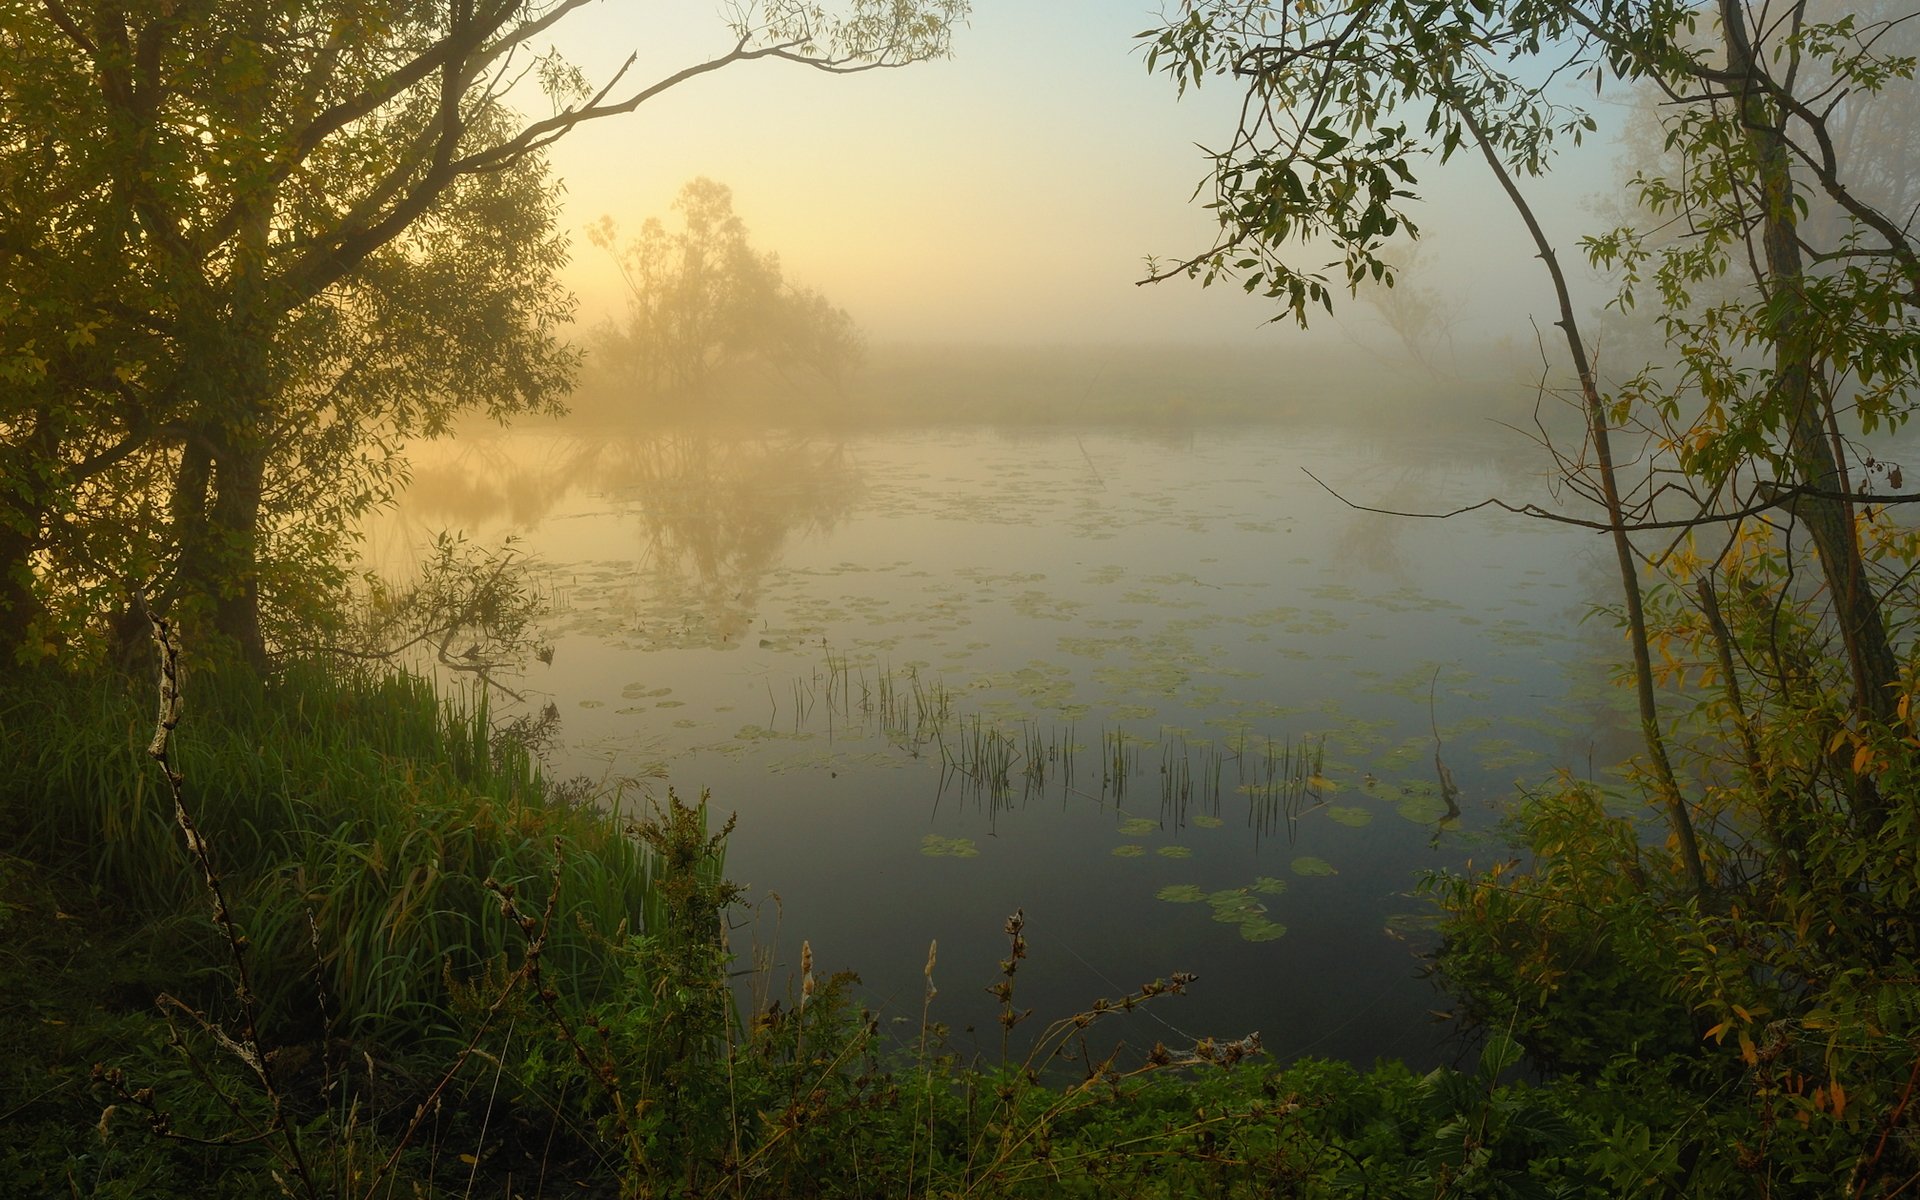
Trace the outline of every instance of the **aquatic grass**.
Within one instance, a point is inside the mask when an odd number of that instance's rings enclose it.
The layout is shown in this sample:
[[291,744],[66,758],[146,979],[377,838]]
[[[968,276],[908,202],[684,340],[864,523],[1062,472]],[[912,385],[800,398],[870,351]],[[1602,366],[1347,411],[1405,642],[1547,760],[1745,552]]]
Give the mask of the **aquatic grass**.
[[[487,697],[468,692],[443,703],[425,679],[366,671],[332,674],[297,665],[267,684],[202,671],[185,681],[188,720],[174,746],[176,768],[194,783],[196,817],[261,966],[263,1005],[286,1014],[311,1009],[313,928],[321,932],[325,989],[348,1032],[424,1030],[443,1020],[448,980],[469,977],[507,951],[512,934],[481,886],[486,878],[522,885],[547,876],[556,836],[568,845],[562,880],[568,906],[583,917],[556,931],[548,954],[565,975],[591,987],[605,956],[601,943],[624,927],[643,928],[652,888],[647,854],[622,831],[618,815],[556,801],[525,746],[496,738]],[[143,753],[152,722],[148,689],[116,679],[46,676],[17,682],[0,709],[0,737],[21,750],[0,773],[0,802],[8,824],[34,854],[78,865],[98,888],[155,919],[198,910],[200,885],[181,851],[169,800]]]

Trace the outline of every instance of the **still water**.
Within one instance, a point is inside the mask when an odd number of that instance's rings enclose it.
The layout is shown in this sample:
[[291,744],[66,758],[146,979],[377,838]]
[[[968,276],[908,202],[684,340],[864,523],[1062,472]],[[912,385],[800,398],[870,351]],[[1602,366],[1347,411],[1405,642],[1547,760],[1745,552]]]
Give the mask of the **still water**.
[[[807,939],[819,972],[851,968],[883,1023],[918,1028],[930,941],[939,941],[932,1014],[960,1043],[998,1051],[993,984],[1009,912],[1023,908],[1031,953],[1015,985],[1038,1025],[1177,970],[1200,976],[1194,988],[1109,1033],[1146,1043],[1259,1032],[1272,1052],[1436,1062],[1448,1053],[1439,997],[1419,972],[1432,929],[1414,889],[1422,872],[1504,854],[1491,829],[1517,788],[1561,770],[1601,775],[1624,754],[1622,702],[1599,664],[1618,642],[1610,621],[1589,611],[1610,596],[1605,546],[1588,532],[1491,513],[1423,521],[1350,509],[1307,475],[1369,506],[1431,512],[1497,495],[1538,500],[1546,490],[1524,445],[1495,429],[1480,443],[1260,428],[1185,432],[898,431],[837,436],[579,435],[532,431],[416,447],[413,487],[367,538],[373,562],[393,571],[439,529],[517,545],[537,558],[554,604],[544,632],[555,653],[512,681],[530,703],[562,714],[553,770],[621,787],[628,803],[671,786],[739,816],[726,867],[754,902],[733,935],[744,964],[757,951],[783,988]],[[1435,751],[1458,786],[1458,819],[1448,819]]]

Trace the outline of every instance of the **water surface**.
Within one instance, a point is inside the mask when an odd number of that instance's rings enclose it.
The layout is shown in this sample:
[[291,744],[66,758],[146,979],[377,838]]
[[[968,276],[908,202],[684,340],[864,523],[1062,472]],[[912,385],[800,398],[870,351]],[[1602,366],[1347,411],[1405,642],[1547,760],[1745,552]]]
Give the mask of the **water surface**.
[[[1414,887],[1420,873],[1502,853],[1487,833],[1521,782],[1613,763],[1622,753],[1620,704],[1593,665],[1618,636],[1587,610],[1609,591],[1605,545],[1586,532],[1487,513],[1430,522],[1354,511],[1305,474],[1379,508],[1438,510],[1496,495],[1539,499],[1533,463],[1504,431],[1449,445],[1267,427],[1182,433],[909,431],[835,437],[683,432],[641,437],[528,432],[416,448],[415,486],[368,540],[375,561],[393,567],[435,530],[521,539],[553,587],[552,664],[533,663],[515,685],[562,714],[555,769],[623,786],[628,800],[672,786],[740,816],[727,867],[758,905],[735,944],[791,971],[804,937],[821,969],[854,968],[883,1020],[918,1027],[929,941],[939,940],[933,1017],[997,1050],[992,984],[1008,913],[1023,908],[1032,956],[1018,974],[1016,999],[1042,1022],[1177,970],[1201,976],[1193,991],[1114,1031],[1139,1041],[1260,1032],[1274,1053],[1434,1061],[1446,1051],[1417,955],[1432,943]],[[1460,787],[1460,819],[1445,820],[1435,749]]]

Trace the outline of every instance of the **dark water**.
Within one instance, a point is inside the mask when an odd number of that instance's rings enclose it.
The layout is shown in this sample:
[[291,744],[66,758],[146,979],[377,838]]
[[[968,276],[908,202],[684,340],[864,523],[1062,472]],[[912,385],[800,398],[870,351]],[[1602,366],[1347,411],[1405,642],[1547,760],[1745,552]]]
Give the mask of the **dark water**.
[[[1506,433],[1448,447],[1342,433],[1255,429],[1184,434],[925,432],[735,439],[704,432],[632,438],[530,434],[418,448],[415,485],[396,516],[369,533],[375,561],[396,569],[422,534],[448,526],[487,540],[515,533],[542,561],[555,592],[552,665],[531,664],[518,685],[563,714],[556,769],[620,785],[629,806],[672,786],[740,816],[727,868],[759,904],[735,946],[771,959],[778,993],[810,941],[818,971],[853,968],[885,1022],[918,1028],[930,940],[939,942],[933,1018],[997,1051],[991,996],[1008,913],[1023,908],[1030,950],[1016,992],[1037,1025],[1176,970],[1199,975],[1195,988],[1111,1029],[1137,1042],[1260,1032],[1274,1053],[1438,1061],[1448,1049],[1418,957],[1432,942],[1424,904],[1410,895],[1421,872],[1502,854],[1489,832],[1520,781],[1603,769],[1621,756],[1621,704],[1594,663],[1618,638],[1588,607],[1610,594],[1603,543],[1578,530],[1485,513],[1432,522],[1357,512],[1326,493],[1303,468],[1354,500],[1395,509],[1440,510],[1493,495],[1539,499],[1535,465]],[[1460,788],[1460,818],[1446,821],[1434,760],[1437,748]]]

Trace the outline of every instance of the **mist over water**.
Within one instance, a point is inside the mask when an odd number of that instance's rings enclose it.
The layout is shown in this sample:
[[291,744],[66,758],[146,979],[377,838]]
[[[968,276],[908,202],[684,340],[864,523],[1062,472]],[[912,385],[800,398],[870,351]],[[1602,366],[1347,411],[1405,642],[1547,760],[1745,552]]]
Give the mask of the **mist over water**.
[[[533,554],[554,603],[544,632],[555,653],[511,681],[531,709],[559,712],[554,773],[589,776],[633,807],[671,787],[740,816],[726,866],[754,904],[732,936],[737,953],[774,966],[742,986],[751,1004],[782,993],[804,937],[820,969],[852,968],[883,1021],[917,1029],[929,940],[940,942],[934,1012],[964,1044],[998,1049],[992,983],[1006,914],[1024,907],[1032,950],[1016,998],[1043,1022],[1179,970],[1201,976],[1192,994],[1110,1029],[1137,1042],[1262,1031],[1273,1052],[1436,1062],[1448,1052],[1419,956],[1432,945],[1419,874],[1503,853],[1491,832],[1518,784],[1563,768],[1603,775],[1625,752],[1621,703],[1594,664],[1611,650],[1611,628],[1581,618],[1607,594],[1601,545],[1583,531],[1485,512],[1434,522],[1356,511],[1313,481],[1372,506],[1437,512],[1494,495],[1539,499],[1539,468],[1523,438],[1486,421],[1431,439],[1418,421],[1200,421],[1166,415],[1155,425],[837,425],[805,431],[685,424],[640,431],[580,423],[414,447],[414,482],[398,509],[367,530],[371,561],[396,575],[431,534],[449,528]],[[1446,821],[1435,750],[1460,786],[1460,818]]]

